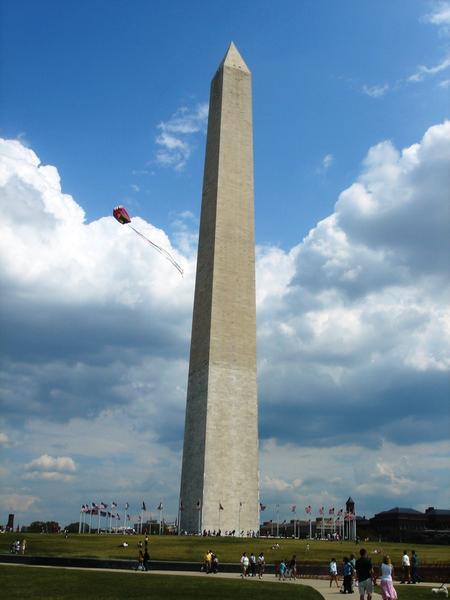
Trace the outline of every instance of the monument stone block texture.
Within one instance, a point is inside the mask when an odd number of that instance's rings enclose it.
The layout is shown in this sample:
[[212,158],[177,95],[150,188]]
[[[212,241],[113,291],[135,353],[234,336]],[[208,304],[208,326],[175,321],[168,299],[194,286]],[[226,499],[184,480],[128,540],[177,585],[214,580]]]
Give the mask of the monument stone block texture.
[[258,418],[256,372],[256,327],[252,107],[251,73],[232,42],[211,83],[210,99],[192,329],[180,498],[180,529],[195,532],[199,530],[259,531]]

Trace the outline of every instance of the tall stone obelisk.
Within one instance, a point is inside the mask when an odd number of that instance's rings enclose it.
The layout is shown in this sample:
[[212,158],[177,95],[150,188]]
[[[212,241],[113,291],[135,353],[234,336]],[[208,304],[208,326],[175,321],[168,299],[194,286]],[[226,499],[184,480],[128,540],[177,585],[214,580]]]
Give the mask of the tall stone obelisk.
[[209,112],[192,329],[180,497],[180,528],[192,533],[200,530],[257,531],[259,524],[257,388],[256,377],[256,313],[255,288],[254,209],[251,73],[232,42],[211,83]]

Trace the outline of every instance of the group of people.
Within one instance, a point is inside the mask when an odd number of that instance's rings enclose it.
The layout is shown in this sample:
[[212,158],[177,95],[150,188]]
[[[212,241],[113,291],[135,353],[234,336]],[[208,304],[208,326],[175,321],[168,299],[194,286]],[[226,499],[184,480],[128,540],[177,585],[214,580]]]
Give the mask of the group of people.
[[216,554],[210,549],[204,556],[202,568],[203,571],[208,574],[211,573],[216,574],[218,571],[219,560]]
[[410,558],[406,549],[404,551],[402,558],[402,576],[401,583],[414,584],[419,583],[421,579],[418,572],[419,563],[419,559],[417,554],[415,550],[413,550]]
[[27,543],[25,539],[21,541],[17,539],[11,543],[10,548],[10,553],[15,554],[20,554],[24,555],[25,554],[26,548]]
[[240,537],[254,538],[258,537],[258,533],[253,530],[247,530],[246,532],[243,530],[239,531],[233,530],[225,530],[224,533],[221,529],[215,530],[205,529],[201,532],[203,537],[235,537],[235,536]]
[[[150,565],[150,556],[148,550],[148,536],[146,536],[143,544],[142,542],[138,542],[138,561],[137,570],[142,571],[149,571]],[[125,544],[127,542],[124,542],[124,546]]]
[[298,569],[298,565],[296,555],[293,555],[290,560],[284,559],[278,564],[277,572],[279,580],[294,579],[299,577]]
[[[357,581],[360,600],[371,599],[373,591],[373,586],[377,581],[377,576],[372,565],[372,561],[368,556],[366,551],[363,547],[360,551],[360,557],[357,561],[353,554],[343,559],[343,585],[341,591],[343,593],[353,593],[353,582]],[[394,569],[389,555],[384,555],[379,569],[380,587],[383,600],[397,600],[397,594],[393,584],[393,577]],[[402,559],[402,578],[401,583],[416,583],[420,581],[418,570],[419,561],[416,552],[412,551],[411,559],[405,549]],[[339,587],[337,562],[333,557],[329,564],[330,588],[334,583]]]
[[265,559],[263,551],[256,557],[252,551],[249,556],[244,552],[241,557],[240,561],[241,567],[241,578],[250,577],[254,577],[258,576],[261,580],[265,571]]

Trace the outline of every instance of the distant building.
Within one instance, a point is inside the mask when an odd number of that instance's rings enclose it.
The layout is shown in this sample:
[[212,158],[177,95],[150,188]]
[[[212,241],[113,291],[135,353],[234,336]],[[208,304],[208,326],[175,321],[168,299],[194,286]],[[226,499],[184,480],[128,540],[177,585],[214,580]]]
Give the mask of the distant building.
[[396,507],[389,510],[378,513],[370,520],[370,524],[377,536],[386,540],[403,542],[402,541],[437,541],[437,537],[442,538],[443,533],[450,530],[450,510],[442,510],[429,507],[424,513],[411,508]]
[[427,528],[434,530],[450,530],[450,510],[440,509],[435,509],[434,507],[430,507],[425,510],[425,514],[427,517]]

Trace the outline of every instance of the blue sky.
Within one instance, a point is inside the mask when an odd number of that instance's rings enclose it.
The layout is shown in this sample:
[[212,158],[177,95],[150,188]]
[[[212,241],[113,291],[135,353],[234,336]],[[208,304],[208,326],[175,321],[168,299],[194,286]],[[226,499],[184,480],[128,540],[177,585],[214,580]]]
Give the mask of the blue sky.
[[[157,504],[163,496],[170,514],[176,511],[209,83],[232,39],[253,72],[261,462],[261,497],[267,505],[279,502],[287,513],[289,504],[338,505],[351,494],[367,515],[396,505],[448,507],[448,496],[439,490],[448,454],[448,296],[447,263],[450,75],[450,3],[427,1],[138,2],[31,2],[2,0],[1,79],[2,195],[2,263],[3,397],[0,523],[13,507],[22,521],[55,516],[63,523],[76,519],[79,504],[94,500]],[[149,235],[174,252],[187,271],[184,281],[109,218],[113,205],[124,203]]]

